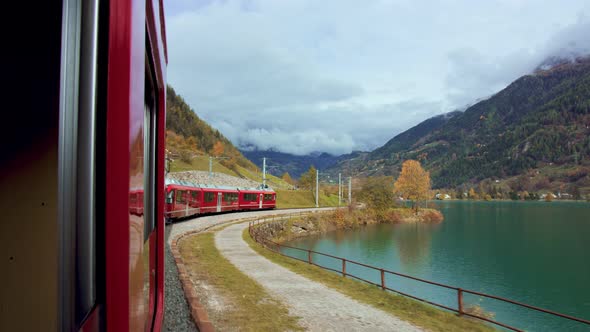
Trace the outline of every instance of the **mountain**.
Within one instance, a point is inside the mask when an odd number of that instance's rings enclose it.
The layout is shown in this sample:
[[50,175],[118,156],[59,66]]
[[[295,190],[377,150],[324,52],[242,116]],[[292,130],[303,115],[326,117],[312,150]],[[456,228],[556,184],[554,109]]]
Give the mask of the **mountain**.
[[[173,159],[177,159],[177,163],[183,163],[183,170],[191,169],[190,165],[194,163],[194,158],[208,159],[208,155],[217,155],[229,158],[227,159],[220,159],[220,163],[230,170],[240,175],[239,166],[248,170],[256,171],[256,167],[252,162],[242,155],[238,149],[224,136],[218,131],[197,116],[196,114],[184,100],[171,86],[167,86],[167,104],[166,125],[167,129],[166,146],[168,153]],[[208,161],[209,160],[205,160],[205,165]]]
[[360,159],[340,162],[331,172],[335,172],[348,163],[353,165],[354,173],[364,175],[397,175],[404,160],[417,158],[430,171],[434,187],[453,187],[461,184],[478,182],[484,179],[501,179],[517,176],[549,166],[553,167],[564,182],[590,187],[590,93],[590,59],[577,58],[573,61],[549,60],[546,64],[539,66],[534,73],[520,78],[498,93],[468,108],[462,113],[454,112],[444,116],[431,118],[395,137],[383,146]]
[[325,153],[314,153],[307,155],[300,156],[271,150],[257,150],[255,149],[250,151],[243,149],[241,151],[244,156],[255,163],[260,168],[262,168],[263,158],[267,158],[267,171],[277,176],[280,176],[287,171],[292,178],[298,178],[309,169],[310,166],[312,165],[321,171],[328,168],[335,166],[341,156],[335,156]]
[[389,141],[383,146],[373,151],[371,154],[372,158],[386,157],[392,154],[408,149],[417,144],[431,133],[437,130],[454,117],[463,113],[459,111],[454,111],[452,112],[436,116],[435,116],[426,120],[404,132],[399,134]]

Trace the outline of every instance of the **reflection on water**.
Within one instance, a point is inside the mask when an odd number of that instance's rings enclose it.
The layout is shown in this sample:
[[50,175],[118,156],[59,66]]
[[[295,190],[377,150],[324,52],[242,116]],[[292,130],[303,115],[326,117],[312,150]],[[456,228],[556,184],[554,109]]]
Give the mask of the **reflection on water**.
[[[290,241],[290,245],[311,249],[422,278],[455,286],[509,298],[590,320],[590,204],[585,203],[501,202],[442,202],[438,204],[445,217],[445,221],[437,225],[408,224],[398,225],[375,225],[351,231],[335,231],[320,237],[306,238]],[[557,330],[590,331],[588,327],[553,318],[545,314],[538,314],[496,301],[466,295],[465,304],[480,304],[487,310],[495,313],[498,319],[532,331],[553,331]],[[407,291],[456,308],[456,293],[442,291],[436,288],[397,278],[387,279],[388,283],[403,291]],[[378,282],[378,275],[365,269],[350,267],[352,271],[370,280]],[[331,262],[335,269],[338,262]]]
[[393,232],[393,242],[397,249],[397,253],[400,261],[405,270],[411,273],[419,271],[421,267],[429,263],[430,255],[430,244],[432,236],[431,229],[435,225],[413,224],[394,225],[394,229],[399,229]]

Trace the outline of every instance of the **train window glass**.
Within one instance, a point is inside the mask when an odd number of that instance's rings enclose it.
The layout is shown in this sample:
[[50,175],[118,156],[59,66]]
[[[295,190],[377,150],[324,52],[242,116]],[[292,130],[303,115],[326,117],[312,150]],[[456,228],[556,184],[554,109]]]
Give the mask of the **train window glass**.
[[246,201],[256,201],[258,196],[257,194],[247,193],[243,195],[243,199]]
[[273,199],[273,195],[271,194],[264,194],[264,200],[267,201],[271,200]]
[[206,192],[204,196],[205,196],[204,199],[205,202],[213,202],[215,197],[214,198],[215,194],[211,192]]
[[[154,252],[152,246],[153,243],[150,238],[156,228],[156,215],[157,211],[156,196],[157,192],[156,188],[156,165],[157,161],[156,150],[157,143],[156,139],[157,133],[157,110],[158,100],[156,90],[155,75],[152,70],[153,66],[147,51],[145,54],[145,62],[144,101],[144,120],[143,137],[144,157],[143,164],[144,182],[143,201],[144,205],[143,214],[144,229],[143,238],[143,248],[142,252],[143,260],[143,302],[146,317],[151,313],[150,303],[156,303],[149,298],[155,296],[154,290],[155,285],[151,277],[155,267],[151,260]],[[182,202],[186,202],[186,192],[181,191],[176,191],[177,201],[179,192]],[[146,50],[151,49],[148,40],[146,38]],[[151,325],[150,320],[146,320],[144,328]]]
[[191,191],[191,195],[193,200],[194,201],[198,200],[197,196],[197,192],[195,191]]
[[176,203],[185,203],[185,191],[179,190],[177,190],[176,193]]
[[169,204],[173,203],[174,195],[174,190],[170,190],[167,194],[167,195],[166,203],[170,203]]

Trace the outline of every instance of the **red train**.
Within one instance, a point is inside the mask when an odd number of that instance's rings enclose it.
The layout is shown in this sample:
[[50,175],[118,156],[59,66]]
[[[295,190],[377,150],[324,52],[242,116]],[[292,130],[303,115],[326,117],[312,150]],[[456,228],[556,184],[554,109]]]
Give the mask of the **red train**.
[[253,210],[274,209],[276,206],[276,194],[272,189],[238,188],[193,184],[188,182],[168,180],[166,188],[166,194],[165,217],[170,221],[175,219],[205,214],[224,212]]
[[164,177],[166,74],[167,61],[163,0],[51,0],[34,2],[12,2],[6,12],[27,14],[27,25],[7,32],[4,40],[5,52],[3,79],[8,83],[3,93],[8,97],[0,126],[1,143],[0,182],[0,209],[4,212],[0,226],[0,283],[0,331],[160,331],[162,326],[164,309],[165,184]]

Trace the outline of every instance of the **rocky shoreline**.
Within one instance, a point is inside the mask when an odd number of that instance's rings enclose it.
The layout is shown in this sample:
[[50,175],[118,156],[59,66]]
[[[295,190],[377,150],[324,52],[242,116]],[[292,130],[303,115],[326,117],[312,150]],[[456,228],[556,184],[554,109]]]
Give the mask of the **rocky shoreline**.
[[382,223],[441,223],[444,217],[440,211],[433,209],[420,209],[416,215],[414,210],[403,208],[395,208],[380,214],[372,213],[368,211],[362,210],[349,211],[345,209],[341,209],[329,212],[319,213],[298,217],[291,217],[270,222],[263,223],[255,226],[255,233],[262,238],[268,240],[279,243],[302,237],[323,234],[332,231],[342,229],[354,229],[366,225]]

